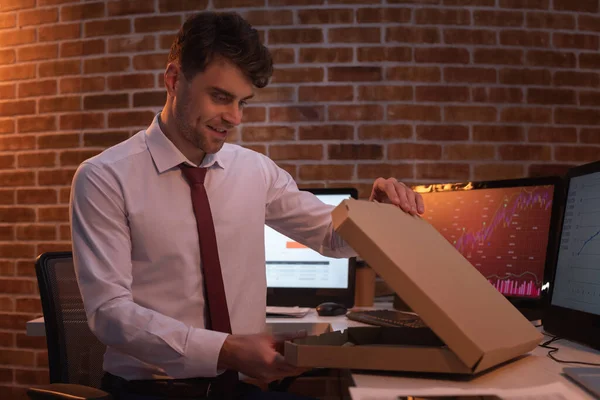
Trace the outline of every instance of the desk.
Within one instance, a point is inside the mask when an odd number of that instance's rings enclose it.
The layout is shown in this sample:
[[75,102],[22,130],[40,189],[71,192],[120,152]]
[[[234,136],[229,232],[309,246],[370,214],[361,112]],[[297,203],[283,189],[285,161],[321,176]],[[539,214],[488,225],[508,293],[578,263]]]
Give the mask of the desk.
[[[578,366],[574,364],[560,364],[547,357],[547,349],[537,347],[532,353],[509,363],[495,368],[469,380],[425,377],[414,374],[393,374],[371,373],[363,371],[352,371],[351,376],[355,386],[371,388],[392,388],[401,386],[405,388],[444,387],[471,388],[475,387],[488,388],[518,388],[538,386],[559,381],[564,383],[581,395],[581,399],[594,399],[575,384],[561,375],[562,367],[567,366]],[[267,325],[280,324],[277,330],[292,330],[300,324],[329,323],[333,330],[342,330],[350,326],[358,326],[362,324],[347,319],[343,316],[331,317],[319,317],[313,309],[304,318],[267,318]],[[551,344],[560,350],[554,355],[560,359],[600,363],[600,352],[591,349],[565,340],[561,340]],[[45,336],[43,317],[27,322],[27,336]],[[376,308],[384,308],[392,306],[384,303]]]

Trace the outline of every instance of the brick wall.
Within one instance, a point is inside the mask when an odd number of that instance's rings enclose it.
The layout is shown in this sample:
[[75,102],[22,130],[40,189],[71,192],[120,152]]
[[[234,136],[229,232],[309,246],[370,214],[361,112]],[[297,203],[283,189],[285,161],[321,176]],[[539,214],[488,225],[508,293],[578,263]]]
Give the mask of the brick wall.
[[306,186],[357,186],[366,197],[372,180],[379,176],[394,176],[409,182],[502,178],[562,172],[569,166],[600,158],[600,106],[599,1],[595,0],[144,0],[125,1],[5,0],[0,2],[0,383],[2,399],[11,389],[47,381],[45,340],[25,336],[25,321],[41,314],[32,261],[43,251],[69,249],[68,205],[69,183],[79,162],[126,138],[149,123],[165,101],[161,75],[173,34],[189,13],[204,8],[236,8],[258,28],[275,56],[276,70],[271,86],[263,90],[244,116],[244,125],[231,140],[268,154]]

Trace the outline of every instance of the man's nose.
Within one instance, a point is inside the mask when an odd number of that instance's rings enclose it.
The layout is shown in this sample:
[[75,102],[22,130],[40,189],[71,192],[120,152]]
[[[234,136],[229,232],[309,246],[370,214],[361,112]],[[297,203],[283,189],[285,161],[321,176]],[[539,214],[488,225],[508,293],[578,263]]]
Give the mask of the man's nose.
[[227,123],[232,125],[235,126],[239,125],[241,122],[242,117],[243,113],[242,109],[236,105],[231,106],[233,107],[228,108],[228,110],[223,114],[223,118]]

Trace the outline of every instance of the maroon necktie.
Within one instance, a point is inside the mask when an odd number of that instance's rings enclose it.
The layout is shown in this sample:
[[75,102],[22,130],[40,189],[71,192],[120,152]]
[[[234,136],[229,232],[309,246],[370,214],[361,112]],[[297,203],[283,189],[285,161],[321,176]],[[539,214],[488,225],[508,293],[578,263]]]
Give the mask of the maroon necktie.
[[[207,168],[201,168],[191,167],[181,164],[181,170],[191,186],[192,203],[197,223],[202,268],[204,279],[205,298],[208,306],[208,315],[206,329],[209,329],[226,333],[232,333],[222,275],[214,226],[208,197],[204,184]],[[224,391],[230,395],[238,380],[237,372],[228,370],[219,377]]]

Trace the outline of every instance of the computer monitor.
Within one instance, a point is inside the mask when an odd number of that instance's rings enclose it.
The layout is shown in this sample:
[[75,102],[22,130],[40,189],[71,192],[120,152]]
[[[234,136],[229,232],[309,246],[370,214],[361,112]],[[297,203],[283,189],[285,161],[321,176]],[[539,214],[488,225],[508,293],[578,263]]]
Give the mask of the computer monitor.
[[560,231],[560,242],[557,253],[555,274],[550,291],[550,305],[548,311],[542,321],[546,332],[600,349],[600,161],[572,168],[568,171],[566,179],[566,190],[567,196]]
[[[560,214],[560,199],[561,181],[559,177],[504,180],[413,186],[414,190],[422,195],[425,205],[425,212],[422,217],[430,223],[480,272],[526,316],[531,319],[539,319],[547,301],[545,293],[551,277],[553,246],[557,239],[555,234]],[[459,285],[460,281],[449,283]]]
[[[333,301],[351,308],[354,304],[355,266],[356,258],[334,258],[326,257],[311,249],[306,247],[265,225],[265,243],[267,290],[267,306],[291,306],[314,307],[324,302]],[[355,188],[321,188],[319,189],[302,189],[312,193],[324,203],[336,206],[346,199],[359,197]]]

